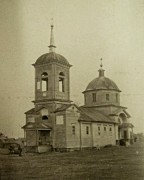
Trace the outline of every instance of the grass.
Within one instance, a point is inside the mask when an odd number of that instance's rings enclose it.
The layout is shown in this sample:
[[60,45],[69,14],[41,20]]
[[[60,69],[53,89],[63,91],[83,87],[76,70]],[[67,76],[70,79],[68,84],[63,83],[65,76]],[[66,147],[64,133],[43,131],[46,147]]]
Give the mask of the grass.
[[42,180],[144,180],[144,143],[138,143],[138,142],[133,145],[129,147],[110,147],[101,149],[100,151],[96,150],[90,150],[61,153],[37,154],[25,154],[24,156],[20,157],[16,155],[0,155],[0,180],[6,179],[9,180],[33,179]]

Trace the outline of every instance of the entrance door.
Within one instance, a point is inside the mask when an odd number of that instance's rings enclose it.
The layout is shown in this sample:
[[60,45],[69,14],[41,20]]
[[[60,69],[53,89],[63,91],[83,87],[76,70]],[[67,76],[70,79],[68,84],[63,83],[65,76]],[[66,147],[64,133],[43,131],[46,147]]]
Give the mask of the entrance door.
[[42,145],[49,145],[50,143],[50,131],[46,130],[40,130],[39,133],[39,144]]

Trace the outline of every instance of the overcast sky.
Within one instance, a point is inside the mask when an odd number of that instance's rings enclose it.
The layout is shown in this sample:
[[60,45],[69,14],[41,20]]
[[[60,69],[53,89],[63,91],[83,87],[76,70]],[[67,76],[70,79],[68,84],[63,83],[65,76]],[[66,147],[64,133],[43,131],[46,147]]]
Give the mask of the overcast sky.
[[23,136],[23,130],[20,129],[25,123],[25,117],[24,112],[33,107],[34,93],[34,69],[31,65],[36,61],[39,56],[47,52],[50,38],[50,19],[54,17],[54,32],[56,48],[56,52],[64,56],[73,65],[71,69],[71,98],[76,104],[83,105],[83,94],[80,92],[84,91],[88,83],[93,79],[98,76],[98,71],[100,63],[100,59],[102,56],[106,76],[114,80],[118,87],[122,90],[121,95],[121,105],[128,107],[128,111],[131,116],[131,120],[135,127],[134,132],[144,132],[144,79],[144,0],[0,0],[0,89],[0,131],[11,137],[16,137]]

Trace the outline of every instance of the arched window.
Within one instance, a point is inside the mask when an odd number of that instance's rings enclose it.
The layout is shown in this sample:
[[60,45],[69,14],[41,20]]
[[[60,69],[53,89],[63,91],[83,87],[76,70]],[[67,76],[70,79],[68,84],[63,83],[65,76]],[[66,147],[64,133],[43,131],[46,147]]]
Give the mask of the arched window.
[[75,134],[75,126],[73,124],[72,129],[72,134]]
[[48,73],[44,72],[44,74],[43,72],[41,76],[42,86],[42,91],[48,91]]
[[59,74],[59,90],[60,92],[64,92],[64,74],[65,73],[61,72]]

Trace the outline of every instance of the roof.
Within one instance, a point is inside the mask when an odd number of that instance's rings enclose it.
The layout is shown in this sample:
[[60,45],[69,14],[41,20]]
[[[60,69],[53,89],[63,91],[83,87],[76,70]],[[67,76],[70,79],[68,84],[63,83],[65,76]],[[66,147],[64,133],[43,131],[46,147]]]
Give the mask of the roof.
[[46,107],[41,107],[36,109],[34,108],[33,108],[29,110],[26,112],[24,113],[27,114],[35,114],[41,110],[45,108]]
[[31,109],[24,113],[27,114],[35,114],[35,108],[33,108]]
[[112,103],[108,104],[106,104],[94,105],[89,106],[83,105],[82,107],[92,108],[93,107],[99,108],[104,107],[112,106],[117,108],[126,109],[127,109],[127,107],[119,106],[121,105],[116,105]]
[[80,120],[88,121],[103,122],[112,123],[116,123],[115,121],[108,116],[94,109],[82,107],[80,107],[80,113],[81,113],[79,121]]
[[125,109],[119,108],[117,110],[113,111],[113,113],[109,115],[117,115],[122,112],[124,112],[127,116],[127,118],[130,118],[131,116]]
[[115,90],[119,92],[120,92],[120,90],[116,84],[115,83],[115,82],[108,78],[103,76],[99,76],[101,77],[98,77],[94,79],[90,82],[86,88],[85,92],[86,91],[95,90]]
[[68,104],[64,105],[62,107],[58,108],[54,111],[54,113],[64,111],[69,108],[69,107],[73,105],[78,108],[75,104]]
[[40,122],[42,123],[37,123],[29,122],[21,128],[26,129],[39,129],[48,130],[52,129],[48,124],[44,123]]
[[71,66],[67,60],[66,59],[66,58],[61,55],[54,52],[49,52],[51,53],[46,53],[40,56],[37,60],[34,65],[42,65],[54,62],[59,63],[63,65],[69,66],[70,67]]
[[79,121],[92,122],[103,122],[112,123],[116,123],[115,121],[108,116],[92,108],[80,107],[79,107],[74,104],[70,104],[68,105],[64,105],[61,107],[56,109],[55,112],[55,113],[57,112],[66,111],[70,106],[74,105],[78,110],[80,114]]

